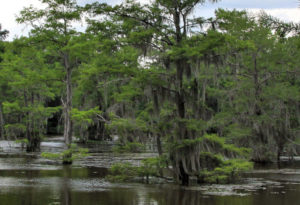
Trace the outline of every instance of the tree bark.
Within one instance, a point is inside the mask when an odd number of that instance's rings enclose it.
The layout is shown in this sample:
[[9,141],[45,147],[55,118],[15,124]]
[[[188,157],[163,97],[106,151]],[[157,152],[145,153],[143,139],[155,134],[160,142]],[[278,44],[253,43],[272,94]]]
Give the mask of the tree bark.
[[[27,145],[26,149],[29,153],[31,151],[30,142],[31,142],[30,127],[29,113],[28,111],[25,113],[26,117],[26,132],[25,134],[27,139],[29,143]],[[28,107],[28,99],[25,89],[24,91],[24,104],[27,109]]]
[[70,66],[69,60],[69,56],[68,54],[64,54],[64,65],[66,72],[66,101],[64,107],[64,136],[65,144],[69,147],[72,142],[72,122],[71,118],[72,100],[72,80],[71,78],[72,70]]
[[0,139],[6,139],[5,135],[5,131],[4,129],[5,123],[3,113],[3,109],[2,102],[0,102]]
[[[177,92],[176,95],[176,103],[178,115],[180,119],[185,119],[185,97],[183,85],[183,81],[184,69],[186,66],[188,62],[186,62],[184,58],[182,58],[175,61],[176,69],[176,79],[175,88]],[[180,8],[176,7],[174,10],[173,17],[176,33],[175,35],[176,41],[177,46],[180,46],[181,43],[186,34],[181,32],[181,25],[180,27],[181,22],[180,13]],[[171,158],[174,158],[176,162],[174,162],[180,166],[176,166],[177,171],[176,169],[175,173],[178,175],[177,177],[180,181],[182,185],[188,185],[189,183],[189,175],[185,170],[184,171],[182,158],[175,154],[176,155]],[[179,120],[177,127],[178,125],[178,129],[177,138],[180,139],[184,139],[188,138],[185,125],[180,121]]]
[[157,149],[159,156],[162,156],[163,153],[161,141],[161,137],[159,133],[158,132],[156,139],[157,145]]
[[[40,143],[40,139],[38,135],[37,137],[35,132],[34,134],[34,123],[32,118],[31,120],[31,116],[30,112],[27,111],[25,114],[26,114],[26,137],[28,141],[28,142],[26,145],[26,151],[29,152],[33,152],[39,149]],[[25,107],[29,108],[29,98],[25,90],[24,93],[24,101]],[[32,96],[31,101],[31,105],[35,104],[34,103],[34,100]]]

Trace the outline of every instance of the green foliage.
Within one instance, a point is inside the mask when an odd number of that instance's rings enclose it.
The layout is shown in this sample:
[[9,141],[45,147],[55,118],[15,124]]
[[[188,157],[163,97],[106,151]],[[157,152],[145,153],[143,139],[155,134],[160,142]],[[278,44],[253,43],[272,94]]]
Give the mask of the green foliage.
[[138,172],[139,170],[139,175],[145,177],[146,177],[147,182],[150,176],[154,176],[159,177],[161,176],[161,170],[167,167],[168,161],[166,154],[161,156],[152,158],[149,158],[142,160],[142,166],[139,167]]
[[226,138],[217,136],[213,134],[209,135],[208,134],[198,138],[192,139],[186,139],[172,143],[171,148],[171,149],[180,150],[187,149],[185,148],[198,146],[202,148],[204,149],[202,150],[209,149],[206,151],[223,154],[226,156],[234,156],[245,157],[245,158],[249,157],[250,153],[251,153],[251,149],[247,148],[240,148],[234,145],[235,144],[230,144],[226,143]]
[[109,175],[106,176],[106,179],[112,182],[124,182],[129,181],[138,176],[138,171],[136,166],[135,168],[132,164],[128,163],[117,163],[113,165],[112,165],[109,172]]
[[50,153],[46,152],[44,152],[40,155],[44,158],[54,160],[60,160],[62,156],[62,154],[60,153],[52,153],[48,152]]
[[114,97],[115,98],[117,102],[132,102],[133,99],[140,96],[142,93],[142,92],[138,87],[138,89],[132,85],[125,85],[127,86],[122,86],[121,91],[121,93],[116,93]]
[[88,149],[82,148],[77,148],[79,147],[75,144],[71,144],[69,148],[60,153],[53,153],[43,152],[41,155],[42,157],[53,160],[59,160],[63,162],[61,163],[69,164],[73,162],[74,160],[83,158],[89,156],[88,153]]
[[220,147],[219,150],[227,155],[231,155],[229,154],[232,153],[235,155],[245,157],[249,157],[250,152],[251,154],[251,149],[245,148],[240,148],[232,144],[228,144],[226,143],[226,139],[218,136],[216,135],[205,135],[204,138],[205,143],[210,144],[218,150],[217,146],[218,147]]
[[120,144],[117,145],[113,147],[113,152],[120,153],[140,153],[144,151],[145,151],[145,145],[141,144],[143,143],[133,142],[126,142],[124,145]]
[[6,124],[4,128],[5,128],[6,134],[8,137],[16,139],[19,136],[23,135],[25,133],[26,129],[25,125],[24,124],[16,123],[14,124]]
[[29,140],[27,139],[19,139],[14,141],[17,142],[15,143],[21,144],[22,148],[22,149],[28,145],[29,144]]
[[[66,123],[65,127],[74,124],[74,130],[68,133],[69,140],[72,134],[86,142],[91,139],[110,139],[116,134],[119,138],[118,145],[113,149],[118,152],[144,152],[144,145],[137,142],[157,141],[160,154],[165,153],[177,180],[187,177],[182,176],[203,175],[204,181],[215,182],[227,182],[247,165],[241,162],[242,168],[233,158],[251,159],[255,161],[272,161],[281,155],[286,148],[290,148],[300,131],[299,97],[300,77],[299,64],[300,54],[299,25],[282,22],[263,13],[259,15],[251,15],[246,11],[217,9],[215,18],[196,18],[191,14],[196,6],[208,2],[193,0],[181,1],[159,0],[143,5],[135,1],[128,1],[124,4],[115,6],[97,3],[80,7],[75,0],[43,0],[44,9],[24,8],[17,19],[18,23],[28,23],[33,26],[29,37],[16,38],[13,42],[1,42],[8,32],[0,30],[0,129],[1,137],[12,139],[27,137],[29,146],[38,142],[47,131],[48,120],[58,119],[57,126],[71,119],[73,123]],[[161,166],[158,159],[144,160],[142,168],[135,169],[128,165],[116,165],[115,170],[120,170],[119,175],[136,175],[149,176],[156,175]],[[44,153],[43,155],[70,163],[81,151],[71,147],[63,153],[56,154]],[[87,17],[88,29],[81,33],[74,28],[74,22],[80,21],[83,16]],[[223,156],[231,160],[224,162]],[[171,22],[169,16],[175,17]],[[179,165],[185,165],[183,170]]]
[[158,177],[160,176],[160,171],[161,169],[166,167],[166,156],[161,156],[163,157],[149,158],[142,160],[142,164],[140,167],[136,167],[129,163],[119,163],[113,164],[109,170],[109,175],[106,176],[106,179],[112,182],[124,182],[133,181],[139,178],[140,176],[147,184],[149,181],[149,177],[153,176]]
[[[201,163],[205,164],[197,177],[199,178],[199,181],[207,183],[219,183],[217,184],[231,183],[239,178],[240,174],[253,168],[253,163],[249,162],[245,160],[238,159],[226,160],[220,155],[214,155],[208,152],[202,152],[201,155]],[[143,159],[141,167],[136,167],[129,163],[117,163],[112,166],[109,171],[109,175],[105,178],[112,182],[123,182],[134,181],[141,177],[146,180],[145,182],[149,183],[149,177],[160,177],[160,170],[167,167],[167,160],[165,155],[160,157]]]
[[109,129],[113,129],[117,131],[115,132],[121,135],[126,133],[127,132],[131,132],[140,130],[145,131],[147,130],[147,128],[145,124],[142,120],[136,119],[138,120],[132,119],[119,118],[117,119],[113,119],[111,123],[111,124],[108,125]]
[[217,167],[220,167],[222,165],[223,161],[223,156],[219,154],[214,154],[210,152],[201,152],[200,155],[200,163],[201,167],[205,170],[212,170]]
[[217,167],[212,170],[210,170],[204,169],[204,170],[200,172],[199,178],[202,182],[211,183],[219,183],[217,184],[231,183],[236,180],[238,179],[239,175],[243,172],[251,170],[253,167],[253,163],[249,162],[245,160],[235,159],[231,159],[233,160],[222,160],[222,163]]
[[19,139],[15,141],[16,143],[27,144],[29,143],[28,139]]
[[87,132],[89,127],[93,126],[94,125],[98,122],[102,112],[96,107],[91,109],[84,111],[76,109],[78,108],[73,108],[71,111],[71,119],[73,120],[74,124],[74,128],[76,135],[81,141],[86,142],[88,133]]
[[13,102],[3,102],[3,110],[4,114],[12,114],[18,112],[22,111],[21,110],[21,108],[17,101]]
[[73,121],[80,124],[84,124],[83,123],[88,125],[93,123],[93,119],[97,117],[98,114],[101,114],[101,111],[96,107],[86,111],[81,111],[77,109],[76,108],[72,109],[71,117]]
[[111,123],[107,124],[107,128],[113,133],[117,134],[119,138],[117,143],[120,143],[120,146],[117,146],[116,150],[119,150],[119,152],[129,151],[132,152],[141,152],[144,146],[140,146],[140,145],[134,141],[137,141],[136,136],[137,136],[141,135],[149,130],[145,121],[140,118],[133,119],[131,118],[111,118]]

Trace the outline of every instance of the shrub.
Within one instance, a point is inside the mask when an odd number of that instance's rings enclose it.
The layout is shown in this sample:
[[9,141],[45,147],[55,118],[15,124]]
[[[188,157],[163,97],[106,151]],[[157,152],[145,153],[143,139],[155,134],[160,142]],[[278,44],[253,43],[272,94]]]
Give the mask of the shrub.
[[113,151],[119,153],[140,153],[144,151],[145,151],[145,146],[143,144],[136,142],[128,142],[124,145],[115,145],[117,146],[113,147]]
[[53,160],[60,160],[65,164],[71,164],[74,160],[86,157],[87,155],[88,157],[88,149],[82,148],[77,148],[79,147],[75,144],[71,144],[69,149],[62,151],[64,152],[58,153],[53,153],[43,152],[41,155],[42,157]]
[[140,167],[136,167],[129,163],[128,162],[124,163],[119,163],[113,164],[109,171],[109,175],[105,178],[108,180],[112,182],[122,182],[131,181],[138,177],[142,177],[143,181],[146,179],[146,183],[150,182],[149,181],[149,177],[151,176],[155,176],[157,177],[161,175],[160,173],[160,169],[166,166],[166,159],[163,155],[162,157],[150,158],[149,158],[142,160],[142,164]]
[[199,176],[200,182],[213,183],[219,183],[221,184],[228,183],[232,182],[238,178],[241,172],[247,171],[252,169],[254,164],[245,160],[237,159],[233,159],[231,160],[223,161],[221,165],[217,167],[212,170],[209,170],[205,169],[200,172]]

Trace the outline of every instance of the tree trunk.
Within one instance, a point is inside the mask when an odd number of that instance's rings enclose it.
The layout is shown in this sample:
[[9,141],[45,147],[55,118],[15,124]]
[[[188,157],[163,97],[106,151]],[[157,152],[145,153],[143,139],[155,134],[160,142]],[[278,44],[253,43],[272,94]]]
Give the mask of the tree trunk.
[[157,149],[159,156],[162,156],[163,152],[161,143],[161,139],[159,138],[161,138],[160,134],[157,134],[156,140],[157,144]]
[[[26,139],[28,140],[28,144],[26,146],[26,150],[27,152],[31,152],[32,151],[32,147],[29,145],[31,145],[30,141],[31,143],[30,127],[29,113],[28,111],[25,113],[26,117],[26,131],[25,136],[26,134]],[[25,89],[24,92],[24,104],[27,109],[28,107],[28,100],[27,95]]]
[[[184,69],[188,63],[187,63],[185,59],[182,58],[175,61],[176,67],[176,79],[175,88],[177,92],[176,95],[176,104],[178,115],[181,120],[185,119],[185,95],[183,85],[183,81]],[[177,169],[175,172],[182,185],[188,185],[189,183],[189,175],[186,171],[183,166],[183,162],[181,157],[176,156],[175,152],[175,156],[170,157],[176,162],[172,164],[175,164],[180,165],[172,168]],[[180,8],[176,7],[174,10],[173,17],[176,33],[175,32],[176,43],[179,47],[181,43],[186,34],[181,32],[181,28],[180,24],[182,19],[180,17]],[[188,137],[188,133],[187,135],[185,124],[180,121],[177,124],[178,128],[177,137],[179,139],[187,139]]]
[[281,149],[282,148],[278,148],[277,153],[277,163],[280,163]]
[[189,184],[189,176],[185,171],[183,167],[183,163],[181,160],[180,164],[180,168],[179,166],[180,171],[180,175],[181,185],[186,186],[190,185]]
[[[65,53],[64,56],[64,65],[66,73],[66,98],[64,106],[64,138],[67,149],[70,149],[72,141],[72,122],[71,118],[72,102],[72,80],[71,76],[72,74],[72,70],[70,66],[69,59],[69,55]],[[71,151],[66,153],[63,157],[63,164],[72,164],[72,153]]]
[[[36,136],[36,132],[35,134],[33,130],[34,130],[33,122],[30,116],[30,112],[27,111],[25,114],[26,116],[26,132],[25,134],[28,141],[26,145],[26,151],[29,152],[33,152],[39,149],[40,145],[40,140],[39,136]],[[25,107],[29,107],[28,96],[24,90],[24,103]],[[33,104],[33,97],[32,100],[32,106]]]
[[64,107],[64,136],[65,144],[69,147],[72,142],[72,123],[71,118],[72,100],[72,80],[71,78],[72,70],[69,63],[69,58],[68,54],[64,54],[64,64],[66,71],[66,101]]
[[5,131],[4,129],[5,123],[3,113],[3,109],[2,102],[0,102],[0,139],[6,139],[5,135]]

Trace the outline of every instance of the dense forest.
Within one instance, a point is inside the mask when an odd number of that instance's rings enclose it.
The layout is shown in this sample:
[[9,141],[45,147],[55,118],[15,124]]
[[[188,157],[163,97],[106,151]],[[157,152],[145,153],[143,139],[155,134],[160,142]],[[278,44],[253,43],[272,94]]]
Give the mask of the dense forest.
[[[199,181],[219,182],[230,180],[237,172],[252,168],[251,162],[264,162],[279,161],[282,155],[292,157],[299,153],[298,144],[300,128],[300,28],[298,24],[283,22],[262,12],[256,15],[244,11],[219,9],[215,11],[215,17],[206,19],[195,15],[195,10],[201,14],[201,5],[217,2],[217,0],[156,0],[148,4],[141,4],[136,1],[130,0],[120,5],[113,6],[103,3],[96,3],[79,6],[75,0],[41,0],[45,5],[45,9],[24,8],[17,17],[17,22],[30,25],[31,30],[29,36],[16,38],[12,41],[5,41],[8,31],[0,27],[0,138],[7,140],[24,140],[28,152],[38,151],[41,140],[48,135],[64,135],[66,150],[63,157],[65,163],[72,163],[72,136],[77,142],[86,143],[93,141],[108,141],[117,138],[118,151],[140,151],[145,143],[155,143],[159,158],[146,160],[143,173],[147,175],[161,175],[164,168],[169,169],[178,183],[188,185],[192,177]],[[85,31],[81,31],[75,26],[81,23],[86,24]]]

